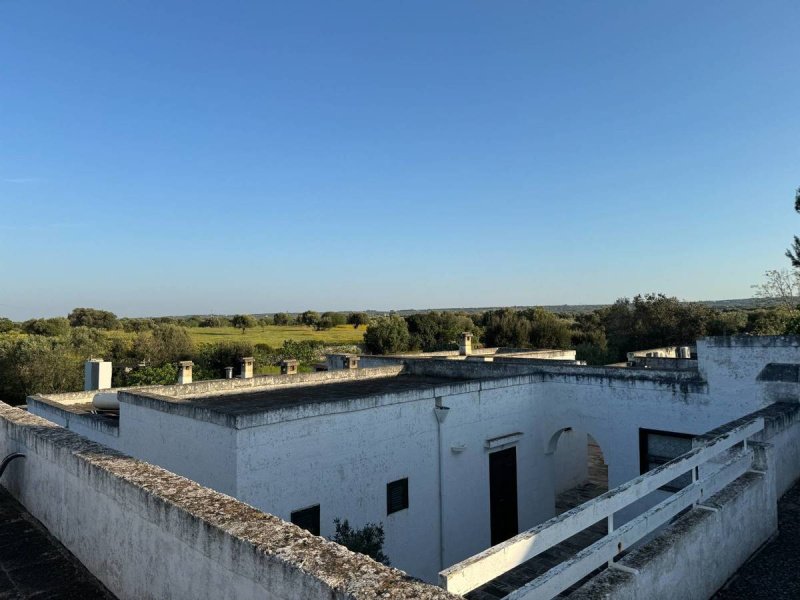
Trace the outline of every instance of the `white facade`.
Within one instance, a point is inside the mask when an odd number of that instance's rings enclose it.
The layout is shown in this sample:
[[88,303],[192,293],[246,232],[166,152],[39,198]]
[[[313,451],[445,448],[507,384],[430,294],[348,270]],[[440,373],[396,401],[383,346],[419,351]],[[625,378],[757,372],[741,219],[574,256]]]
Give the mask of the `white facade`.
[[[508,447],[516,447],[518,523],[520,532],[553,516],[555,495],[586,478],[586,434],[597,439],[609,468],[609,485],[613,487],[640,475],[639,428],[698,435],[770,403],[757,377],[767,363],[800,363],[800,346],[795,338],[752,338],[747,342],[713,339],[698,342],[699,373],[644,371],[608,368],[485,363],[444,360],[407,360],[406,370],[412,374],[443,375],[467,380],[441,382],[401,392],[285,407],[254,418],[232,419],[192,405],[192,398],[176,401],[150,387],[147,402],[137,400],[132,391],[120,394],[120,414],[117,434],[86,425],[85,418],[64,416],[53,396],[48,404],[31,399],[30,410],[93,439],[160,466],[288,520],[292,511],[320,504],[321,536],[331,536],[334,518],[347,518],[353,526],[382,521],[386,535],[384,550],[395,566],[427,581],[436,581],[438,571],[490,546],[489,454]],[[387,483],[408,477],[409,508],[387,515]],[[449,408],[441,425],[433,409],[438,405]],[[644,506],[619,516],[627,519]],[[317,380],[305,378],[305,386]]]

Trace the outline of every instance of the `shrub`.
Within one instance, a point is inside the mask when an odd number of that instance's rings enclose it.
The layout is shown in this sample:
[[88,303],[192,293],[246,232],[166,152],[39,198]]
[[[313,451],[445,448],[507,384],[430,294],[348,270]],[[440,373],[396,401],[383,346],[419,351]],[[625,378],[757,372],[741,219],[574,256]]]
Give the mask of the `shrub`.
[[330,539],[354,552],[364,554],[385,565],[390,565],[389,557],[383,553],[383,547],[385,536],[382,523],[368,523],[359,529],[352,528],[347,519],[343,520],[334,519],[335,533]]

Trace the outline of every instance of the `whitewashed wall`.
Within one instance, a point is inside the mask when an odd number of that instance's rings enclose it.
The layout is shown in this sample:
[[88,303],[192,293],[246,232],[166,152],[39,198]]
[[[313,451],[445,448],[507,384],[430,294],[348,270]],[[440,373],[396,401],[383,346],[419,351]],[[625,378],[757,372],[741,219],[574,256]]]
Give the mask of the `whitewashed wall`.
[[[118,446],[122,451],[164,467],[288,520],[292,511],[320,503],[322,536],[332,535],[334,517],[347,518],[354,526],[383,521],[386,533],[385,549],[394,565],[428,581],[434,581],[439,570],[483,550],[490,545],[489,458],[485,440],[516,433],[519,527],[524,530],[553,516],[555,494],[584,475],[586,455],[585,434],[591,434],[599,443],[609,468],[609,486],[616,486],[639,475],[639,428],[700,434],[753,411],[764,403],[756,377],[767,362],[800,362],[800,350],[793,339],[768,339],[761,342],[698,342],[699,365],[708,382],[688,380],[685,374],[633,373],[626,370],[556,367],[535,373],[443,385],[387,396],[341,402],[331,414],[317,415],[313,406],[303,407],[276,424],[238,430],[122,402]],[[436,396],[451,410],[441,427],[444,560],[440,562],[439,529],[439,443],[434,408]],[[408,476],[410,509],[386,516],[386,483]],[[574,433],[564,435],[555,454],[548,453],[548,444],[554,433],[570,426]],[[618,518],[623,521],[646,507],[640,505]],[[421,369],[447,367],[426,359]],[[85,436],[103,441],[96,432],[87,429]],[[441,361],[477,369],[461,361]]]

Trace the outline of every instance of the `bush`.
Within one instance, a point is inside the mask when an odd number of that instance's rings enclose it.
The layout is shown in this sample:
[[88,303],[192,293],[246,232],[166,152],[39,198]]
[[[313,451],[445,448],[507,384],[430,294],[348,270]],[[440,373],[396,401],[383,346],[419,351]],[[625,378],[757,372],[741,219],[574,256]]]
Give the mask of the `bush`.
[[371,320],[368,314],[364,312],[356,312],[350,313],[347,317],[347,324],[351,324],[356,328],[360,325],[369,325]]
[[367,523],[361,529],[355,529],[350,526],[348,520],[342,520],[334,518],[335,534],[330,539],[354,552],[364,554],[385,565],[390,565],[389,557],[383,553],[383,547],[385,536],[382,524]]
[[376,354],[387,354],[408,351],[410,342],[410,336],[407,324],[404,318],[394,316],[376,319],[368,326],[364,336],[364,342],[369,351]]
[[99,329],[119,329],[119,323],[115,314],[111,312],[92,308],[76,308],[67,316],[71,326],[76,327],[80,326]]
[[176,364],[168,363],[160,366],[150,366],[137,368],[122,377],[125,386],[164,385],[172,385],[177,383],[177,375],[178,373]]
[[23,323],[22,330],[28,333],[36,335],[51,336],[63,336],[68,334],[70,329],[70,323],[65,317],[58,317],[57,318],[39,319],[32,319]]
[[191,338],[185,327],[174,325],[156,325],[153,330],[138,334],[133,344],[132,352],[135,357],[154,365],[160,365],[188,359],[192,357],[194,346]]
[[199,351],[195,355],[195,361],[203,370],[211,375],[211,378],[224,378],[225,368],[231,366],[237,371],[240,359],[244,357],[255,356],[255,348],[252,343],[243,341],[244,342],[223,342],[201,346]]

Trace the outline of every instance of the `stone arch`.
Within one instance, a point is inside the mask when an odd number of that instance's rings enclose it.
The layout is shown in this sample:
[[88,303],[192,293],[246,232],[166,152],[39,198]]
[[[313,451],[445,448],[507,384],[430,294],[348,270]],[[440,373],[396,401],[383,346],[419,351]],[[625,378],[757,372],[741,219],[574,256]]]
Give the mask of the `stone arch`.
[[604,453],[596,438],[580,427],[561,427],[546,440],[545,455],[551,456],[554,498],[557,513],[587,501],[608,490],[608,469]]

